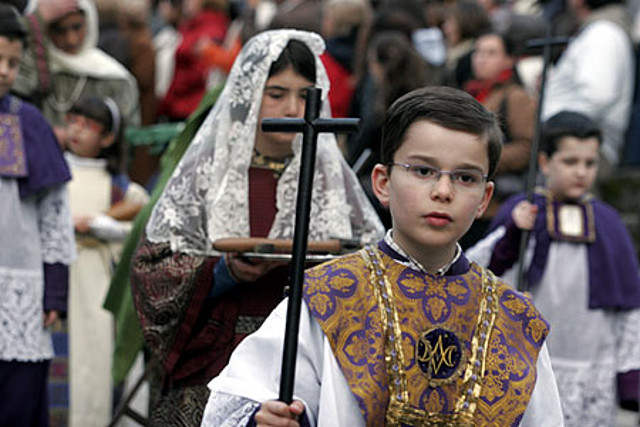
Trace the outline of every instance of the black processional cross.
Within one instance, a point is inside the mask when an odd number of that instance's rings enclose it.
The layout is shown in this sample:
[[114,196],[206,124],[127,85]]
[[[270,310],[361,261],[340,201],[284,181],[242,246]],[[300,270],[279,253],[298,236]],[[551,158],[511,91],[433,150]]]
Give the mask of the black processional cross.
[[[534,132],[531,149],[531,153],[526,180],[525,196],[527,201],[533,202],[533,196],[537,173],[537,158],[540,145],[542,123],[541,118],[542,107],[544,98],[546,83],[547,72],[551,56],[551,47],[557,45],[563,45],[568,43],[569,39],[566,37],[552,37],[552,27],[550,23],[546,21],[546,37],[539,39],[532,39],[526,42],[527,49],[534,49],[543,48],[543,62],[537,108],[536,112]],[[517,289],[522,292],[527,291],[528,287],[525,276],[524,265],[526,250],[527,249],[530,231],[526,230],[522,230],[519,251],[517,285]]]
[[324,132],[340,133],[358,131],[361,119],[353,118],[320,118],[321,88],[307,88],[306,105],[304,119],[293,118],[271,119],[263,119],[261,124],[263,132],[280,132],[303,133],[303,140],[296,207],[295,227],[294,231],[290,275],[290,290],[288,304],[279,396],[279,400],[288,403],[292,403],[298,341],[298,337],[305,263],[306,257],[313,177],[314,173],[317,141],[318,134]]

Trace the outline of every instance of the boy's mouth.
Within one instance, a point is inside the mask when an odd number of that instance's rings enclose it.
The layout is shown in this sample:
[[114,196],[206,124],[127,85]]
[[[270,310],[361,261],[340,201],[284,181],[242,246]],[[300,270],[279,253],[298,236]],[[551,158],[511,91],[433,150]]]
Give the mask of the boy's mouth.
[[452,217],[447,214],[439,212],[432,212],[424,216],[427,222],[427,223],[433,226],[441,227],[447,225],[453,221]]

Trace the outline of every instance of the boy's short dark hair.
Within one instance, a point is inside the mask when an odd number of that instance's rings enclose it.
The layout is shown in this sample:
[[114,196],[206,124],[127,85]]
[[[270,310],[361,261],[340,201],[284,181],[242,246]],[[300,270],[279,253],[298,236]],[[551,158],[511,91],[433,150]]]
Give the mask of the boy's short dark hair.
[[451,130],[460,131],[484,137],[488,139],[489,178],[493,177],[501,154],[503,135],[495,114],[489,111],[469,94],[461,90],[448,87],[424,87],[413,91],[401,97],[392,104],[388,111],[382,134],[381,155],[383,164],[389,164],[393,162],[395,153],[403,143],[407,130],[413,123],[424,120]]
[[561,111],[550,118],[543,124],[542,135],[543,137],[541,151],[545,153],[550,157],[558,150],[558,143],[563,137],[570,136],[580,139],[585,139],[593,137],[597,138],[599,143],[603,142],[600,127],[592,120],[583,114],[571,111]]
[[8,38],[9,41],[20,40],[24,46],[26,44],[27,34],[26,30],[22,22],[21,16],[16,8],[8,4],[0,2],[0,36]]

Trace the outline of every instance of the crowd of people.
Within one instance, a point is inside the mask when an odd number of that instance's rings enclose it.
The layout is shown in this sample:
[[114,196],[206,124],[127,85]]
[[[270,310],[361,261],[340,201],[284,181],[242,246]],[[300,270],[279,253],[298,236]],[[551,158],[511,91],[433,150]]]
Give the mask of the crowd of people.
[[[0,260],[0,385],[0,426],[107,426],[140,373],[132,367],[142,359],[149,393],[141,410],[152,426],[282,425],[423,425],[425,421],[456,425],[614,426],[618,407],[638,410],[640,399],[640,273],[637,246],[617,210],[603,201],[601,185],[640,151],[633,129],[638,105],[636,46],[640,39],[640,19],[633,21],[636,5],[618,0],[452,0],[0,0],[0,192],[3,196]],[[320,117],[359,117],[360,129],[352,134],[319,133],[308,227],[308,241],[355,241],[358,250],[325,263],[309,263],[305,275],[293,402],[278,402],[290,269],[288,261],[249,257],[240,249],[218,250],[213,243],[224,238],[294,239],[303,135],[262,130],[263,118],[304,118],[308,88],[321,88]],[[544,64],[544,37],[557,35]],[[147,144],[133,143],[133,132],[150,135]],[[156,137],[169,124],[175,131]]]

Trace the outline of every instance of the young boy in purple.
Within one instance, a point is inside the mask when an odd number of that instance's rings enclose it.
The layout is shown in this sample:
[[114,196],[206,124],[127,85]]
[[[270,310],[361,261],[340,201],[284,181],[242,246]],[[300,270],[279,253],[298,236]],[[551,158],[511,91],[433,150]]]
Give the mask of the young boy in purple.
[[467,252],[469,257],[488,267],[507,282],[515,284],[521,230],[531,230],[529,245],[525,257],[526,282],[536,305],[551,325],[553,332],[547,341],[567,426],[614,426],[616,409],[616,377],[620,385],[620,398],[625,400],[627,391],[637,400],[640,363],[640,286],[637,257],[628,232],[616,211],[589,193],[597,176],[601,131],[594,122],[580,113],[563,111],[548,119],[543,128],[543,146],[539,159],[540,169],[545,178],[545,186],[536,189],[532,204],[522,195],[516,195],[504,204],[490,227],[488,235]]
[[59,145],[49,125],[35,107],[8,94],[19,70],[26,34],[16,10],[5,3],[0,4],[0,237],[0,365],[0,426],[48,426],[47,397],[47,381],[49,362],[54,354],[49,326],[67,309],[68,266],[75,254],[74,236],[65,183],[71,178]]

